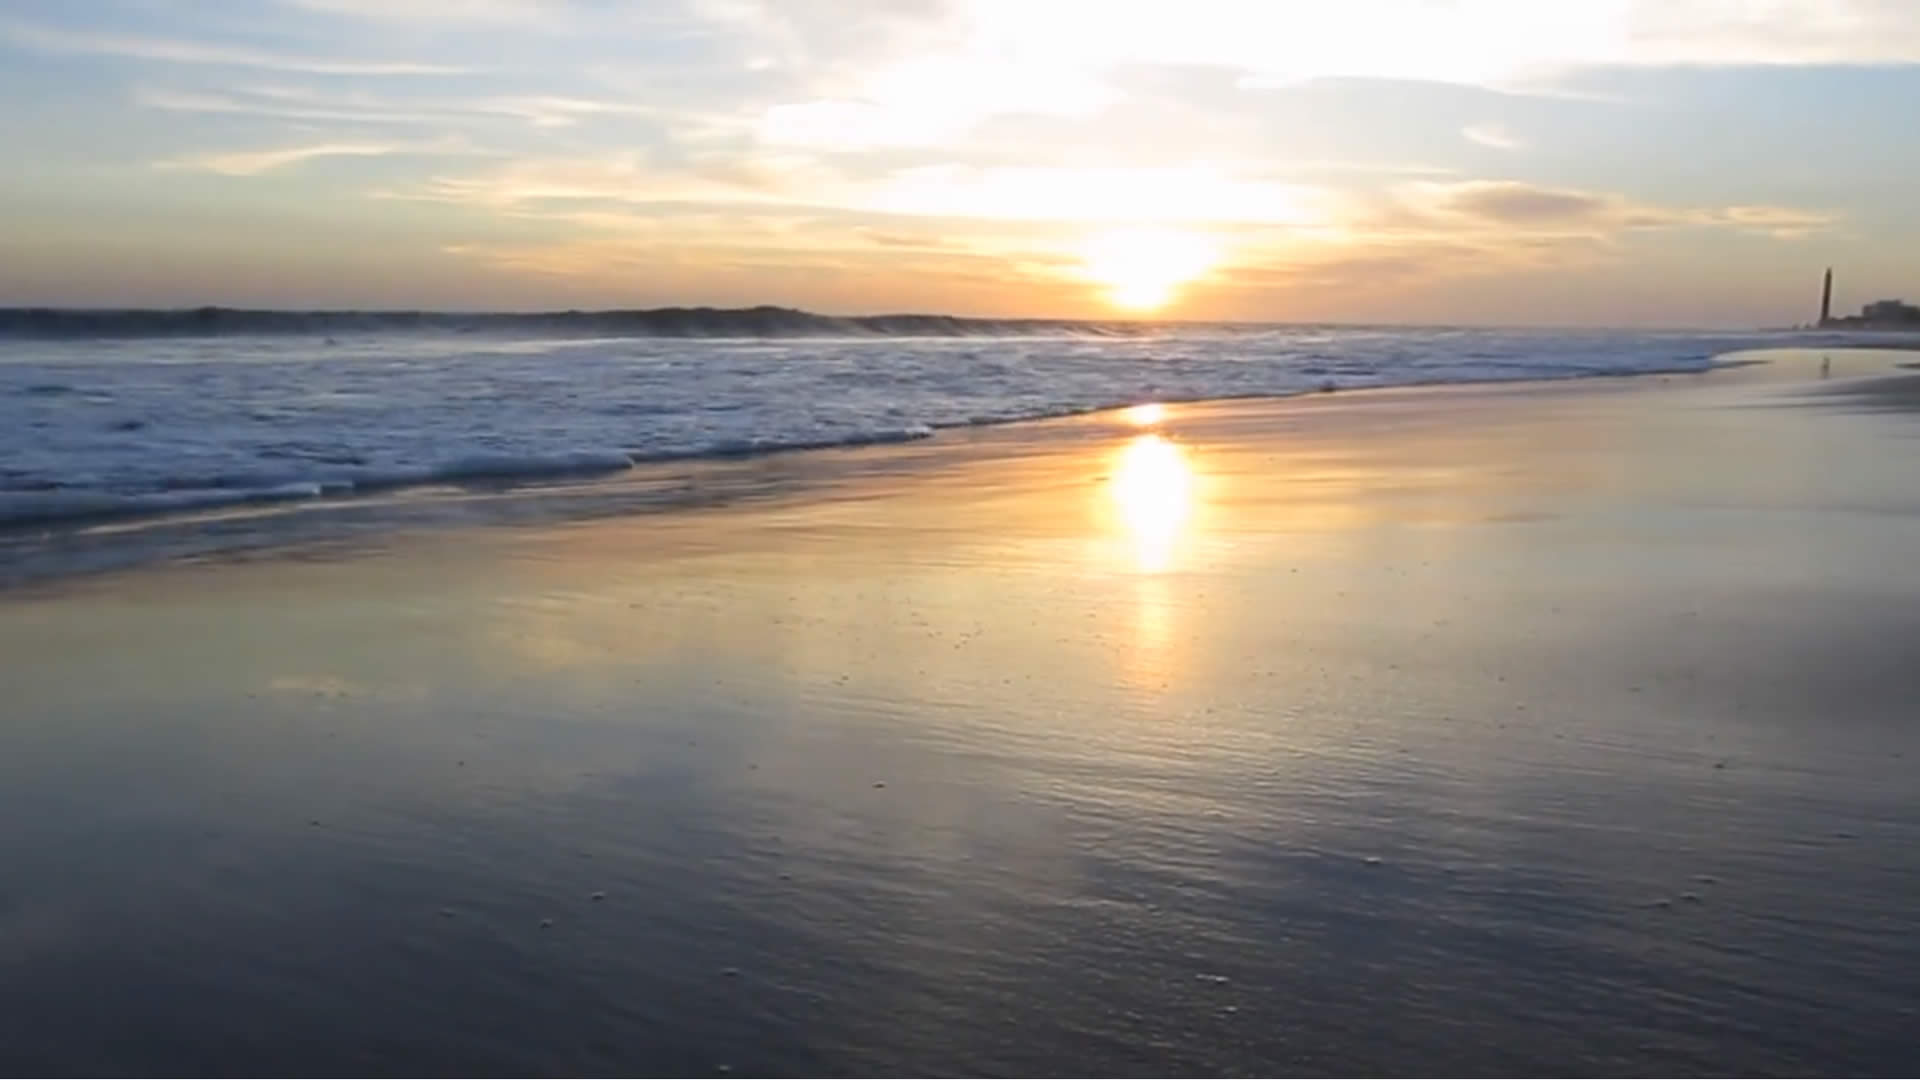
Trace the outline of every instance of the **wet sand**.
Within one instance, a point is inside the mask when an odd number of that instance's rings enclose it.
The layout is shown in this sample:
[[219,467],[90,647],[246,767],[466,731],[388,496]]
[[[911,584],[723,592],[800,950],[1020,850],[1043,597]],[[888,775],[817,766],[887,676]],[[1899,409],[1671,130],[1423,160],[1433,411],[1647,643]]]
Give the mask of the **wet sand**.
[[1889,354],[1836,354],[1832,381],[1807,352],[1707,376],[1398,391],[1198,405],[952,434],[930,442],[729,467],[761,479],[783,470],[816,476],[672,509],[560,523],[428,528],[34,584],[0,594],[0,861],[0,1063],[33,1071],[614,1073],[1900,1073],[1920,1062],[1920,784],[1920,474],[1910,458],[1920,426]]

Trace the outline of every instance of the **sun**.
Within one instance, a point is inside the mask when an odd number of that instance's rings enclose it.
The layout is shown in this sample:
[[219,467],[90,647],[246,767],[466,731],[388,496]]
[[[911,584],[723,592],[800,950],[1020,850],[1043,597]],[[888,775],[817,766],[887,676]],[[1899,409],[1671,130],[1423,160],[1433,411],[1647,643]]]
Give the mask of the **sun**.
[[1089,279],[1104,287],[1106,299],[1116,307],[1142,312],[1160,309],[1173,299],[1180,288],[1207,273],[1221,258],[1217,243],[1202,233],[1162,228],[1129,228],[1103,231],[1088,237],[1083,250],[1084,272]]

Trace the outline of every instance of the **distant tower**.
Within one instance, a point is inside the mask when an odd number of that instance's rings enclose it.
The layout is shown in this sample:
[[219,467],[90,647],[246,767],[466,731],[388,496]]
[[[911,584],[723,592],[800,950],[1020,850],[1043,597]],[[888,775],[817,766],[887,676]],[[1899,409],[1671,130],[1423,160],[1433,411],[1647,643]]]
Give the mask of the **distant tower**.
[[1831,322],[1831,301],[1833,278],[1833,272],[1831,266],[1825,270],[1821,302],[1819,324],[1824,326]]

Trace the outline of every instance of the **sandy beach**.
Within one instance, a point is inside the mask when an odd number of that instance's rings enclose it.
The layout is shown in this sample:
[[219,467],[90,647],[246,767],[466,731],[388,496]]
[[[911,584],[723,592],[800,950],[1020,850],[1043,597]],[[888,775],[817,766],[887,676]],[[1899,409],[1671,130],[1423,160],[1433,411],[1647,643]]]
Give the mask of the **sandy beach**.
[[[1781,352],[1713,374],[1399,390],[1182,405],[946,433],[921,443],[638,470],[615,487],[445,496],[400,528],[317,527],[298,542],[236,546],[70,577],[39,573],[0,594],[0,859],[9,869],[0,898],[0,1062],[29,1071],[879,1074],[1898,1073],[1920,1064],[1920,785],[1920,481],[1910,353],[1819,353]],[[592,496],[619,510],[565,517],[525,507]],[[103,544],[114,526],[61,537],[71,551]],[[320,510],[216,519],[260,528]]]

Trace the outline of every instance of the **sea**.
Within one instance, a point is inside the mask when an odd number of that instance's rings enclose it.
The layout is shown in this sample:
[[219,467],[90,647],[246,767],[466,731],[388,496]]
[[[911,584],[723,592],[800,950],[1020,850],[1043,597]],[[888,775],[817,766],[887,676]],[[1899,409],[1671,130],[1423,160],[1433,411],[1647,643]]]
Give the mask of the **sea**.
[[1705,371],[1720,355],[1780,342],[1782,334],[1309,326],[1016,323],[920,318],[901,320],[771,320],[745,312],[694,312],[676,322],[644,321],[621,337],[622,322],[585,318],[251,314],[253,318],[169,319],[150,312],[101,313],[55,321],[0,317],[0,528],[284,501],[338,500],[448,482],[552,480],[618,472],[644,463],[931,439],[944,429],[1048,418],[1142,403],[1288,395],[1391,386]]

